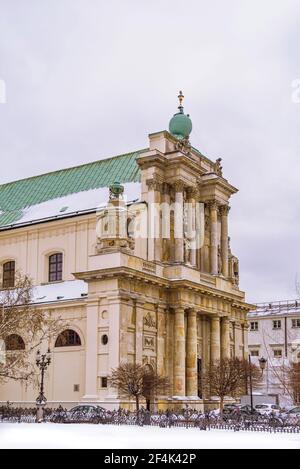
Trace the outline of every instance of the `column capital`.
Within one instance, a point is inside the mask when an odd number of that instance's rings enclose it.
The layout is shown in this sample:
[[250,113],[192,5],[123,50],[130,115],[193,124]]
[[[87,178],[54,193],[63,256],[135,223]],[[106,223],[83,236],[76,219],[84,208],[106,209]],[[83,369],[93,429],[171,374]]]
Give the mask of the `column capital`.
[[123,303],[127,303],[132,299],[129,294],[127,295],[123,293],[120,292],[120,293],[108,295],[107,298],[108,303],[111,304],[117,304],[122,302]]
[[197,199],[199,196],[199,191],[197,187],[189,186],[186,190],[188,198],[191,199]]
[[138,306],[140,306],[140,307],[145,305],[146,301],[146,300],[141,298],[135,297],[136,298],[132,298],[133,303]]
[[211,321],[216,322],[220,322],[221,318],[219,315],[213,315],[210,317]]
[[156,175],[154,175],[152,179],[145,180],[149,191],[155,191],[162,192],[163,187],[163,183],[160,178]]
[[176,181],[175,181],[173,185],[174,185],[175,192],[183,192],[185,185],[183,181],[182,180],[178,180]]
[[190,316],[197,316],[197,310],[194,308],[186,308],[187,314]]
[[168,307],[165,305],[160,303],[156,303],[155,307],[157,312],[161,312],[165,314],[166,314]]
[[228,322],[229,324],[230,320],[230,317],[228,316],[222,316],[222,321],[224,322]]
[[208,206],[210,210],[218,210],[219,204],[217,201],[218,200],[211,200],[207,202],[207,206]]
[[221,216],[227,216],[231,208],[229,205],[225,204],[226,205],[220,205],[219,207],[219,211]]

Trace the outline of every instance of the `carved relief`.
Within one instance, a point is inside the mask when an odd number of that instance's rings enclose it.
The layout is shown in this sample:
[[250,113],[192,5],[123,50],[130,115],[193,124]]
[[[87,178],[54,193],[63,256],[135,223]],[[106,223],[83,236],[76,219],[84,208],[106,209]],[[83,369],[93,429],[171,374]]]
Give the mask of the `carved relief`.
[[154,337],[144,336],[144,340],[143,347],[144,349],[148,349],[154,351],[155,351],[155,339]]
[[156,328],[156,320],[154,316],[149,312],[144,318],[144,326],[151,328]]

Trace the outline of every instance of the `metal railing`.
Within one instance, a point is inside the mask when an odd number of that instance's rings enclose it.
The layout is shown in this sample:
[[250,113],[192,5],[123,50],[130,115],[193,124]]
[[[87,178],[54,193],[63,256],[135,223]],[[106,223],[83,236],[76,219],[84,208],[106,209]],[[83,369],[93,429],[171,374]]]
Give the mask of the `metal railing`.
[[271,302],[255,303],[256,308],[255,312],[268,312],[285,310],[286,311],[292,311],[290,310],[300,311],[300,299],[296,300],[286,300]]
[[[300,433],[300,416],[291,417],[286,414],[271,415],[249,414],[236,412],[226,413],[221,417],[212,412],[208,413],[203,413],[191,410],[185,410],[181,412],[167,411],[168,412],[151,413],[145,410],[138,412],[132,412],[122,409],[111,411],[99,408],[89,412],[72,412],[60,407],[57,409],[44,409],[44,422],[63,424],[78,424],[82,423],[89,424],[150,426],[164,428],[182,427],[185,428],[197,428],[203,431],[208,431],[216,429],[236,431],[296,433]],[[9,406],[4,406],[0,408],[0,423],[35,423],[37,418],[37,408],[16,408]]]

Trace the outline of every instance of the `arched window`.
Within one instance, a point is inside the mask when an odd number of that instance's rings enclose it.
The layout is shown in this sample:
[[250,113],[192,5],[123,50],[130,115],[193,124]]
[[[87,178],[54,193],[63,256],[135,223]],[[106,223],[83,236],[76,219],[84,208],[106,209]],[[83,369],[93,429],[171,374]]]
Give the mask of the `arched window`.
[[3,264],[3,288],[13,288],[15,285],[15,261],[10,261]]
[[49,257],[49,282],[51,282],[62,281],[63,265],[63,254],[61,253],[57,253],[50,256]]
[[16,334],[11,334],[13,335],[8,336],[5,342],[6,350],[7,351],[18,351],[25,350],[25,344],[21,336],[20,336]]
[[56,341],[55,346],[56,348],[65,347],[70,347],[81,346],[81,340],[78,334],[73,330],[64,330],[58,337]]

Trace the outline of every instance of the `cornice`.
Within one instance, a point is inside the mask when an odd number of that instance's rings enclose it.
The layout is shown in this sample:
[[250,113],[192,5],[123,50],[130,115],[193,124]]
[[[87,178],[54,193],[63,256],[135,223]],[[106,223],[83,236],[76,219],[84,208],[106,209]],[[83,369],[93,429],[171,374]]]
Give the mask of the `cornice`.
[[206,176],[211,176],[211,174],[206,173],[208,174],[203,175],[201,179],[201,188],[205,188],[211,186],[218,186],[223,189],[226,194],[228,195],[232,195],[238,192],[238,189],[230,184],[227,180],[221,177],[217,176],[216,176],[212,178],[206,179]]
[[247,311],[253,310],[253,305],[248,304],[238,299],[236,295],[209,287],[205,285],[184,279],[172,280],[160,277],[153,274],[144,273],[128,267],[117,267],[106,269],[93,271],[81,272],[74,274],[75,278],[87,281],[90,280],[113,278],[128,279],[134,279],[150,284],[148,283],[171,290],[179,289],[192,290],[200,294],[210,295],[213,298],[217,298],[231,303],[232,306]]

